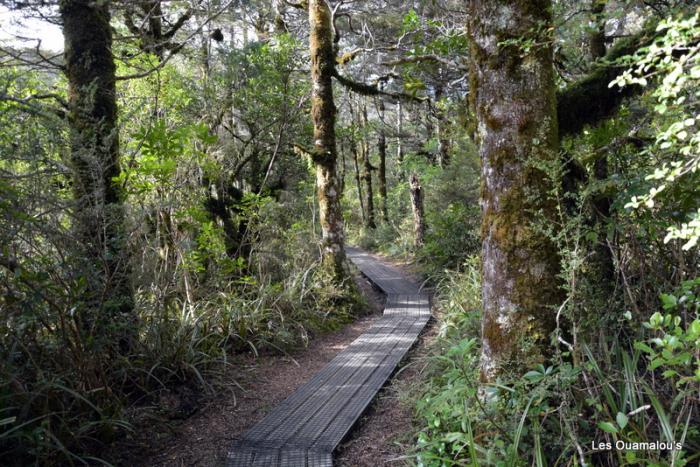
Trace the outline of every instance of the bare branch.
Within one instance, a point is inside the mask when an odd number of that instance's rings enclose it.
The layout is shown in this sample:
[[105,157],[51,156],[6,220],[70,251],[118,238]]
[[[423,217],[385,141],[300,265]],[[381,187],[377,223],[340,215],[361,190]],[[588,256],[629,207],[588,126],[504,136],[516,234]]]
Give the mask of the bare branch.
[[[20,98],[4,94],[0,94],[0,101],[5,101],[12,102],[19,105],[25,110],[31,113],[41,115],[53,117],[57,116],[62,119],[66,117],[67,104],[60,96],[53,94],[44,94],[28,96],[24,98]],[[35,105],[32,101],[46,99],[54,99],[60,103],[63,108],[58,108],[46,107]]]

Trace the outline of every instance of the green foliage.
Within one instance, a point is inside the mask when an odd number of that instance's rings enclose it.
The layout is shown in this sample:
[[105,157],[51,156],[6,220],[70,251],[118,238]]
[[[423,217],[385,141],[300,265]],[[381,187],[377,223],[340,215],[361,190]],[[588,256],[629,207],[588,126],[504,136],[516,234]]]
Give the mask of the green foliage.
[[157,189],[161,192],[172,188],[176,180],[176,174],[178,167],[186,163],[196,163],[202,166],[206,172],[214,172],[219,168],[206,163],[206,155],[200,148],[216,143],[217,137],[210,134],[205,124],[186,125],[179,127],[169,128],[165,119],[158,119],[147,127],[143,127],[137,130],[132,136],[134,140],[139,141],[139,157],[134,159],[124,168],[115,182],[123,186],[128,194],[141,197]]
[[[298,40],[286,35],[241,50],[225,47],[212,49],[210,76],[202,80],[201,70],[186,52],[159,66],[156,57],[140,52],[127,41],[115,42],[115,55],[130,60],[118,60],[118,75],[130,75],[158,67],[144,78],[118,81],[121,171],[115,181],[127,196],[125,208],[136,307],[132,315],[109,320],[98,334],[76,306],[86,286],[72,233],[73,197],[67,125],[58,108],[66,98],[64,80],[52,74],[5,66],[0,69],[0,154],[0,331],[0,464],[68,465],[106,462],[101,458],[108,444],[152,424],[152,412],[159,409],[161,393],[184,391],[197,398],[220,390],[219,379],[236,352],[277,352],[305,344],[312,335],[334,329],[366,308],[358,297],[351,297],[317,277],[317,241],[309,213],[314,187],[304,164],[288,148],[291,140],[309,135],[310,127],[304,111],[308,85],[294,73],[302,66]],[[126,329],[133,338],[127,354],[119,346]],[[34,94],[55,94],[55,98],[32,100]],[[183,418],[190,413],[166,413],[166,417]]]
[[544,367],[540,365],[512,383],[500,382],[486,387],[479,385],[480,283],[480,264],[474,257],[465,264],[461,273],[448,273],[438,287],[442,312],[439,336],[429,362],[429,373],[426,385],[416,402],[416,411],[423,427],[417,435],[416,452],[417,465],[428,466],[474,465],[528,465],[530,459],[539,459],[537,465],[555,465],[556,459],[551,456],[562,442],[547,433],[555,423],[551,415],[556,413],[557,389],[571,384],[577,373],[570,365]]
[[[658,37],[649,47],[645,47],[628,59],[633,66],[618,77],[610,86],[648,85],[652,80],[657,84],[651,94],[655,101],[654,110],[657,115],[658,130],[655,136],[655,145],[648,151],[660,162],[653,167],[653,172],[645,177],[652,185],[646,193],[632,197],[626,207],[637,208],[641,207],[652,208],[662,195],[672,199],[678,197],[678,192],[687,193],[689,188],[698,186],[698,167],[700,163],[700,135],[697,131],[698,121],[697,116],[698,108],[697,99],[700,94],[700,47],[697,42],[700,37],[700,15],[696,13],[688,18],[668,18],[660,22],[657,28]],[[695,246],[700,238],[700,209],[697,195],[685,200],[682,206],[683,219],[667,227],[665,242],[677,239],[685,241],[683,249],[688,250]]]
[[662,294],[661,299],[665,314],[658,312],[654,313],[644,325],[648,329],[654,332],[656,336],[648,339],[646,343],[639,341],[635,342],[635,348],[647,354],[650,370],[663,369],[662,375],[674,382],[674,386],[681,390],[681,395],[685,391],[693,391],[692,386],[700,382],[700,298],[698,294],[700,283],[700,278],[689,281],[684,281],[678,291],[673,294]]
[[411,9],[403,18],[402,27],[402,31],[403,33],[415,31],[420,28],[421,24],[420,18],[415,10]]
[[430,268],[438,270],[442,268],[456,270],[464,260],[465,255],[472,254],[478,251],[480,247],[479,228],[480,214],[478,206],[459,203],[448,203],[439,213],[431,210],[427,217],[429,229],[426,235],[424,247],[419,250],[418,255],[422,262]]

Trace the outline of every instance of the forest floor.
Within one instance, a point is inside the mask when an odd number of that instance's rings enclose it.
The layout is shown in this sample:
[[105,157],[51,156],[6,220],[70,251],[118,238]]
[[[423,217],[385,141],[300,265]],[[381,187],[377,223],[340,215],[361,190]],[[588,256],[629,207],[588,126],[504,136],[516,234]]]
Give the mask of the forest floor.
[[[171,420],[166,423],[156,423],[149,429],[141,431],[132,440],[114,447],[118,454],[112,461],[117,465],[142,466],[221,466],[234,439],[251,427],[319,370],[381,317],[385,297],[362,276],[355,279],[371,307],[371,313],[360,318],[341,329],[312,339],[307,347],[286,355],[239,355],[222,384],[231,389],[210,398],[191,416],[183,420]],[[380,392],[362,419],[358,427],[340,447],[334,463],[340,466],[354,466],[400,465],[411,442],[412,408],[402,397],[420,380],[423,357],[435,335],[435,327],[429,324],[392,379]],[[391,262],[408,275],[415,275],[410,264]]]

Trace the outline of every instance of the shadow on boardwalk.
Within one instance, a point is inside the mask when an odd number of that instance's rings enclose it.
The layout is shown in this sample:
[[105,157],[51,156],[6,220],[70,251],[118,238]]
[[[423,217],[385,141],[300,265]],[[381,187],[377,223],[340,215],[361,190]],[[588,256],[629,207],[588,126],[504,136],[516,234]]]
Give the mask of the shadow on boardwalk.
[[332,453],[349,432],[412,345],[430,318],[430,296],[420,291],[419,285],[405,276],[397,269],[358,249],[350,248],[347,255],[366,276],[388,296],[383,316],[312,378],[276,407],[261,421],[235,441],[227,458],[227,466],[267,465],[272,466],[332,466]]

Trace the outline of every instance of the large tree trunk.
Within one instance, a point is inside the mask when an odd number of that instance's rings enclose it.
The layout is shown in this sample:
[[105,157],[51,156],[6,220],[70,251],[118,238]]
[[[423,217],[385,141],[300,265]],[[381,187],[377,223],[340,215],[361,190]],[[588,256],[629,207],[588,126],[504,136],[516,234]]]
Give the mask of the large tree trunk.
[[76,243],[82,251],[87,291],[86,299],[89,310],[99,310],[99,321],[117,314],[130,314],[133,308],[133,297],[129,282],[130,270],[125,244],[123,196],[117,184],[112,179],[120,174],[115,75],[115,66],[112,54],[112,35],[108,2],[95,2],[88,0],[65,0],[59,5],[65,40],[65,57],[66,75],[69,86],[69,124],[71,132],[71,163],[73,174],[73,188],[76,201],[75,226]]
[[[497,376],[512,371],[517,378],[524,369],[543,359],[543,349],[553,328],[556,305],[560,302],[559,260],[556,245],[533,224],[533,217],[545,222],[555,219],[556,205],[547,195],[553,185],[544,173],[531,163],[556,162],[558,143],[554,76],[552,62],[551,37],[546,36],[552,21],[550,0],[476,0],[470,3],[470,33],[473,59],[472,77],[475,111],[482,164],[482,293],[483,305],[481,375],[483,381],[494,381]],[[522,38],[531,38],[538,44],[524,56],[516,41]],[[503,41],[515,39],[516,45],[503,46]]]
[[416,173],[413,173],[409,179],[409,183],[414,224],[414,246],[418,248],[424,244],[425,223],[424,218],[423,191]]
[[345,256],[344,249],[344,228],[340,200],[340,183],[336,170],[335,107],[333,99],[332,77],[334,73],[335,55],[333,48],[332,35],[331,13],[325,0],[309,0],[309,7],[311,72],[312,84],[312,116],[314,127],[314,140],[313,159],[316,167],[317,193],[319,204],[319,217],[322,233],[322,265],[333,282],[344,283],[348,278],[344,265]]
[[367,123],[368,123],[366,106],[363,105],[362,112],[362,126],[365,131],[363,131],[363,137],[360,146],[362,149],[362,160],[363,162],[362,175],[365,185],[365,194],[366,192],[365,204],[367,213],[365,227],[372,229],[376,228],[374,204],[374,200],[372,180],[372,172],[374,168],[371,164],[370,159],[370,152],[367,134],[366,135]]
[[386,142],[386,138],[384,128],[384,122],[385,106],[383,101],[380,97],[378,105],[379,122],[378,145],[379,164],[378,171],[378,186],[381,203],[382,219],[385,223],[389,223],[388,210],[387,191],[386,168],[386,151],[387,147]]

